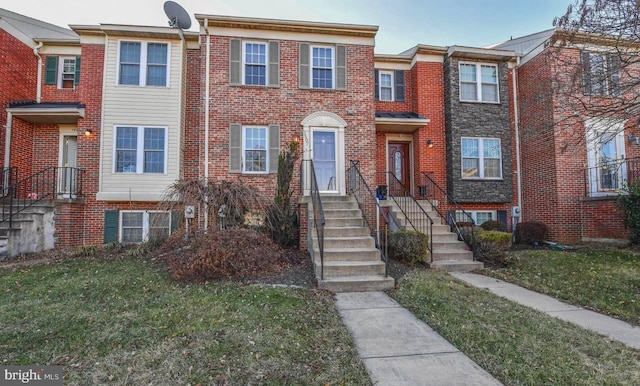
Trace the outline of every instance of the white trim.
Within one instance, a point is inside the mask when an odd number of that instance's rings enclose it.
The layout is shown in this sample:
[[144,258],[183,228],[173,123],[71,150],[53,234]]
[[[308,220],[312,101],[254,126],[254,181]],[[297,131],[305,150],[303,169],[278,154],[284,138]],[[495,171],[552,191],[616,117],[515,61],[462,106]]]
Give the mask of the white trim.
[[[501,140],[500,138],[488,137],[461,137],[460,142],[460,154],[461,178],[465,180],[503,180],[503,156]],[[497,140],[498,142],[500,154],[499,162],[500,168],[500,177],[485,177],[484,174],[484,140]],[[464,177],[464,158],[462,147],[462,141],[466,139],[478,141],[478,177]],[[470,156],[465,158],[471,158]],[[494,157],[489,159],[495,159]]]
[[[117,124],[113,126],[112,168],[112,173],[119,175],[144,174],[145,175],[168,175],[167,165],[168,166],[168,126],[142,125],[135,125]],[[144,128],[157,129],[164,129],[164,160],[163,171],[162,173],[144,172]],[[119,172],[116,170],[117,166],[117,132],[118,128],[135,128],[137,136],[136,147],[136,172]]]
[[[309,63],[309,85],[310,89],[325,90],[336,90],[336,68],[337,70],[336,61],[336,46],[324,45],[310,44],[309,49],[309,56],[310,54]],[[313,64],[313,52],[314,48],[331,49],[331,59],[332,63],[331,70],[331,81],[332,83],[330,88],[318,87],[314,87],[313,74],[314,65]],[[316,67],[322,69],[327,69],[327,67]]]
[[[478,213],[490,213],[492,218],[491,219],[486,221],[498,221],[497,218],[497,210],[465,210],[465,212],[469,214],[473,220],[475,225],[480,226],[478,225],[482,225],[478,223],[477,217]],[[467,221],[465,220],[458,220],[458,213],[462,213],[462,211],[456,210],[455,214],[456,216],[456,221]]]
[[[241,54],[242,55],[241,62],[242,69],[241,70],[241,77],[242,75],[241,83],[242,85],[255,86],[267,86],[269,82],[269,46],[268,42],[263,41],[249,40],[241,40],[242,47]],[[265,84],[247,84],[245,71],[247,63],[246,62],[246,44],[259,44],[265,46],[265,65],[264,63],[265,71]]]
[[[325,111],[321,111],[310,114],[301,123],[303,127],[303,160],[313,160],[312,131],[315,130],[326,131],[333,130],[337,133],[336,136],[336,188],[335,193],[342,195],[346,195],[345,176],[345,130],[347,123],[340,117],[333,113]],[[311,184],[309,178],[309,171],[305,169],[304,173],[305,179],[303,182],[303,195],[309,196],[309,188]],[[305,167],[308,167],[308,163],[305,163]]]
[[[268,126],[258,125],[242,125],[241,142],[241,163],[242,167],[241,174],[269,174],[270,155],[269,152],[269,130]],[[246,129],[260,129],[265,131],[265,171],[246,171],[245,153],[246,149],[245,150]]]
[[[59,89],[70,89],[72,90],[76,88],[76,81],[75,77],[76,75],[77,57],[73,56],[58,56],[57,87]],[[73,84],[73,86],[69,88],[63,88],[63,81],[64,61],[64,60],[68,59],[72,59],[74,61]]]
[[[624,121],[619,119],[597,118],[590,118],[585,120],[585,131],[587,151],[588,188],[590,197],[614,195],[618,195],[619,190],[626,181],[626,163],[624,162],[625,156],[625,144]],[[597,157],[598,151],[598,145],[602,144],[599,140],[604,134],[616,134],[614,139],[616,147],[616,158],[613,163],[619,162],[617,185],[617,189],[601,189],[598,170],[598,161]]]
[[[116,75],[115,79],[117,87],[147,87],[170,88],[171,69],[170,67],[171,59],[171,43],[166,41],[145,40],[127,39],[117,39],[117,46],[116,69]],[[167,44],[166,75],[165,79],[166,83],[164,86],[152,85],[146,85],[148,64],[147,60],[148,50],[148,43]],[[139,67],[140,65],[138,84],[124,84],[120,83],[120,68],[121,63],[120,59],[121,49],[121,45],[123,42],[134,43],[140,43],[140,56]]]
[[[477,62],[459,61],[458,64],[458,70],[459,100],[462,102],[474,102],[479,103],[500,104],[500,85],[499,66],[494,63]],[[464,81],[466,83],[475,83],[476,87],[476,92],[477,100],[463,99],[461,90],[461,86],[463,82],[461,78],[461,65],[474,65],[476,72],[476,82]],[[496,71],[496,93],[497,101],[489,101],[483,100],[482,87],[482,66],[494,67]],[[494,83],[485,83],[489,85]]]

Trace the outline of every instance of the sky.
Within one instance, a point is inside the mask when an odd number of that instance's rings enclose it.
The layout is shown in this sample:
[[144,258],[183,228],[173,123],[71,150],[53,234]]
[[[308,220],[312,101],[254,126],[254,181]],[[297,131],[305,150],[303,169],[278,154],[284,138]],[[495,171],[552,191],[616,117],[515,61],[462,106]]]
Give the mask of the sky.
[[[198,30],[194,14],[235,16],[370,25],[378,26],[375,52],[379,54],[397,54],[419,44],[442,46],[454,45],[480,47],[552,28],[553,18],[564,14],[572,0],[176,0],[192,17],[192,31]],[[71,25],[123,24],[136,25],[167,26],[163,5],[165,0],[0,0],[0,8],[64,27]]]

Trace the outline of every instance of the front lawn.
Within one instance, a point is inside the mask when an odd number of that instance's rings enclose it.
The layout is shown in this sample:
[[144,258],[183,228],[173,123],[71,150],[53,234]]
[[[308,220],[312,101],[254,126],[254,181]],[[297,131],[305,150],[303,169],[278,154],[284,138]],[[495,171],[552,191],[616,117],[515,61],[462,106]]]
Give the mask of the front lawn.
[[84,259],[37,266],[0,269],[0,365],[62,365],[66,373],[65,385],[120,384],[194,385],[199,384],[237,385],[257,384],[278,385],[288,384],[329,385],[369,385],[370,381],[349,335],[335,309],[331,295],[323,291],[265,286],[244,286],[239,284],[214,282],[201,285],[175,283],[159,265],[146,260],[126,258]]
[[398,290],[390,291],[390,295],[482,367],[506,385],[640,385],[640,352],[564,321],[559,320],[538,311],[517,304],[457,280],[445,273],[429,270],[412,271],[400,281]]
[[609,249],[585,249],[573,251],[536,250],[511,251],[514,263],[505,269],[485,269],[483,273],[571,303],[601,312],[627,321],[640,326],[640,255],[627,250]]

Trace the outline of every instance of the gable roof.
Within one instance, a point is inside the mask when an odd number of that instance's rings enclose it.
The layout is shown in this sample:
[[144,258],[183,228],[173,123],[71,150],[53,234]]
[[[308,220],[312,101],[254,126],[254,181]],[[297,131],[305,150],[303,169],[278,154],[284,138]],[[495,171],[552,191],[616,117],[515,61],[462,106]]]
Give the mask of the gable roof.
[[13,34],[17,32],[22,35],[17,37],[24,39],[26,38],[35,41],[45,40],[50,41],[79,41],[79,37],[74,31],[22,15],[0,8],[0,28],[4,29]]
[[525,55],[545,42],[556,32],[556,29],[549,29],[521,37],[511,39],[498,43],[493,44],[486,47],[487,48],[507,50],[513,51],[521,55]]

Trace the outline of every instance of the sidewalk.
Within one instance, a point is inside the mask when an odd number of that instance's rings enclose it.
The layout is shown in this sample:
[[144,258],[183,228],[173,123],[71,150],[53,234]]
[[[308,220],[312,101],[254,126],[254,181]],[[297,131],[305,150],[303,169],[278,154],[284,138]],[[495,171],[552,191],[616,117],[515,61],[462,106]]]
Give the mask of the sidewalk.
[[427,325],[382,292],[359,292],[355,293],[339,293],[335,295],[337,308],[344,322],[355,341],[360,357],[365,365],[373,384],[377,386],[448,385],[502,385],[498,381],[452,345]]
[[546,313],[556,318],[576,324],[584,328],[608,337],[636,349],[640,349],[640,327],[636,327],[620,320],[578,307],[561,302],[553,298],[494,278],[472,273],[450,272],[452,276],[469,284],[476,287],[486,289],[499,296]]

